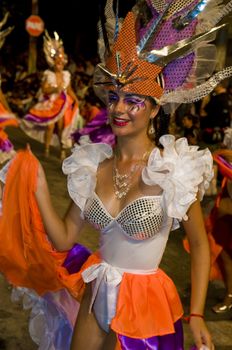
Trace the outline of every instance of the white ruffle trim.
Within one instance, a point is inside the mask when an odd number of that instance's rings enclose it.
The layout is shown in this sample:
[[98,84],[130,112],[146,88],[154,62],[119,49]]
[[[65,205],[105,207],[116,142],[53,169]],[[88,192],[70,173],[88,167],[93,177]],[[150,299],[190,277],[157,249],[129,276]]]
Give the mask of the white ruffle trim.
[[189,146],[186,138],[175,139],[174,135],[165,135],[160,138],[160,142],[164,148],[162,155],[159,149],[156,148],[151,154],[149,158],[147,167],[143,170],[142,177],[144,182],[149,185],[159,185],[163,190],[163,203],[169,217],[175,218],[179,220],[187,220],[188,218],[186,214],[190,206],[196,199],[199,192],[200,201],[202,199],[205,191],[209,186],[209,182],[213,177],[213,161],[211,153],[208,149],[198,151],[198,146]]
[[80,146],[76,145],[72,151],[72,155],[64,160],[62,167],[64,174],[68,175],[67,183],[68,185],[68,191],[70,196],[77,206],[83,211],[85,204],[87,200],[93,193],[95,189],[96,185],[96,174],[99,163],[112,156],[112,150],[110,146],[106,144],[102,143],[96,144],[85,144]]
[[15,155],[16,154],[15,150],[12,150],[8,152],[2,151],[4,152],[0,151],[0,164],[2,164],[6,161],[12,159]]
[[[196,199],[198,193],[201,201],[203,197],[205,190],[209,187],[209,183],[213,177],[213,159],[209,149],[198,151],[198,146],[189,146],[186,138],[175,139],[174,135],[165,135],[160,138],[160,142],[164,148],[162,155],[159,149],[155,148],[152,152],[149,158],[147,167],[143,169],[142,178],[145,184],[153,186],[158,184],[163,190],[163,203],[169,217],[180,220],[188,218],[186,214],[190,206]],[[112,156],[112,150],[109,145],[102,143],[92,144],[76,145],[71,156],[65,159],[63,163],[63,170],[64,174],[68,175],[68,187],[69,195],[77,205],[83,211],[88,198],[92,196],[96,186],[96,174],[99,163]]]
[[14,302],[22,301],[22,305],[25,310],[30,310],[29,327],[29,332],[32,339],[38,346],[38,350],[69,350],[71,342],[72,334],[79,307],[79,303],[64,289],[54,292],[49,292],[41,297],[36,292],[31,289],[20,287],[16,287],[12,289],[11,300]]
[[[47,82],[52,86],[55,87],[57,86],[57,80],[56,75],[53,71],[49,70],[45,70],[44,72],[43,79],[48,81]],[[65,89],[67,89],[70,84],[71,79],[71,75],[69,71],[65,70],[62,71],[63,87]]]
[[6,183],[6,179],[7,173],[11,164],[11,160],[9,160],[0,170],[0,181],[5,184]]

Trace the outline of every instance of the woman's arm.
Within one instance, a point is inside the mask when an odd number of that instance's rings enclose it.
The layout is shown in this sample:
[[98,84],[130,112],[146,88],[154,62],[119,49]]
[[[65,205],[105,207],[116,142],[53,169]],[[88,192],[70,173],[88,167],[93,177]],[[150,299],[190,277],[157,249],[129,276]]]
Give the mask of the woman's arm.
[[[188,220],[183,223],[190,245],[191,259],[191,297],[190,314],[196,314],[203,315],[204,313],[205,302],[209,278],[210,262],[210,255],[209,246],[200,204],[199,200],[198,200],[192,204],[188,212]],[[202,345],[206,345],[210,350],[214,349],[211,338],[204,321],[201,317],[192,316],[194,317],[190,317],[190,327],[192,331],[196,345],[199,350]]]
[[63,220],[59,217],[54,208],[52,204],[50,195],[44,171],[40,164],[39,170],[36,197],[39,208],[43,221],[46,231],[55,248],[60,251],[69,250],[77,240],[78,234],[82,227],[84,222],[80,217],[80,210],[73,202]]

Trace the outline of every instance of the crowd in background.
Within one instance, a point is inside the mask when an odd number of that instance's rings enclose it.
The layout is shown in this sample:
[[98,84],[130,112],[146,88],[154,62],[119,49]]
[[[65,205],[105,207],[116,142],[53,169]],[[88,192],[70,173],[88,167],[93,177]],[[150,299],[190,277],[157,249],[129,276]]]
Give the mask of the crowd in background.
[[[190,144],[194,145],[204,143],[214,146],[221,143],[224,135],[224,129],[228,127],[232,127],[232,81],[225,81],[217,86],[210,95],[194,104],[184,104],[179,107],[171,117],[171,123],[170,132],[178,137],[185,136]],[[23,55],[19,62],[11,67],[1,67],[1,77],[2,89],[12,110],[21,118],[36,101],[40,87],[43,69],[39,70],[35,73],[31,74],[27,74],[27,61]],[[96,57],[86,60],[81,57],[75,61],[71,58],[66,68],[70,71],[72,78],[72,86],[79,102],[80,115],[82,116],[83,120],[82,126],[86,124],[95,117],[103,106],[102,102],[95,95],[92,87],[94,68],[98,61]],[[43,64],[38,65],[43,67]]]
[[[32,74],[27,74],[27,61],[23,55],[18,64],[11,66],[1,66],[1,83],[2,89],[13,112],[17,114],[19,118],[22,118],[36,101],[41,84],[43,73],[46,68],[46,63],[37,65],[43,67]],[[97,109],[98,108],[102,107],[101,101],[94,94],[92,87],[94,68],[97,63],[97,58],[86,60],[79,58],[75,63],[74,60],[70,60],[66,68],[66,69],[70,71],[72,79],[72,87],[78,99],[81,114],[85,122],[90,121],[96,113]],[[93,108],[95,112],[91,112]]]

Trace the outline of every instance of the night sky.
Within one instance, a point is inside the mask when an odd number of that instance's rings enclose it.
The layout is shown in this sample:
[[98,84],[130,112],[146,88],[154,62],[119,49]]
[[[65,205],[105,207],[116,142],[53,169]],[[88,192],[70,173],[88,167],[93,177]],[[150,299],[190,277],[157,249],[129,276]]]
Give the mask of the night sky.
[[[39,0],[39,16],[44,20],[46,29],[51,33],[57,31],[64,41],[65,48],[68,54],[74,56],[78,55],[80,50],[82,55],[87,56],[91,56],[95,54],[97,50],[96,46],[97,34],[96,26],[97,24],[99,1],[97,0],[64,0],[61,7],[62,2],[55,0]],[[31,15],[31,0],[0,0],[0,13],[2,18],[7,9],[11,15],[8,21],[8,23],[16,27],[6,41],[5,47],[9,48],[17,54],[18,52],[26,50],[28,45],[28,35],[25,29],[25,20]],[[42,34],[38,39],[38,47],[41,47],[42,43]]]
[[[99,18],[100,6],[104,5],[105,0],[65,0],[61,1],[55,0],[39,0],[39,16],[44,20],[46,28],[51,35],[53,31],[57,31],[62,38],[64,43],[65,49],[69,56],[75,59],[79,56],[83,56],[85,58],[89,58],[97,55],[97,22]],[[1,56],[11,55],[17,57],[19,53],[27,50],[28,46],[28,34],[25,30],[25,20],[31,15],[31,0],[0,0],[0,13],[1,19],[6,11],[10,11],[11,16],[8,21],[8,25],[14,25],[15,29],[6,40]],[[134,0],[122,0],[121,5],[121,13],[128,11],[134,2]],[[42,35],[37,39],[38,47],[38,52],[42,51]]]

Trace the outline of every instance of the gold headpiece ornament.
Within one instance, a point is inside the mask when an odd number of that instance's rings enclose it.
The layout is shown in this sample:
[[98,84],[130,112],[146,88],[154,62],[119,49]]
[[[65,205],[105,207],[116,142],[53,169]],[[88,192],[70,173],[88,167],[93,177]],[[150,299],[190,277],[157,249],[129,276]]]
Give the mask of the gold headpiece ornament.
[[64,66],[67,62],[67,56],[64,51],[63,41],[60,38],[57,32],[54,32],[54,38],[50,37],[48,32],[45,29],[45,34],[43,38],[44,39],[43,48],[46,59],[49,65],[53,67],[57,58],[59,57],[64,62]]

